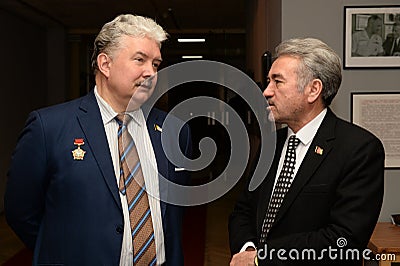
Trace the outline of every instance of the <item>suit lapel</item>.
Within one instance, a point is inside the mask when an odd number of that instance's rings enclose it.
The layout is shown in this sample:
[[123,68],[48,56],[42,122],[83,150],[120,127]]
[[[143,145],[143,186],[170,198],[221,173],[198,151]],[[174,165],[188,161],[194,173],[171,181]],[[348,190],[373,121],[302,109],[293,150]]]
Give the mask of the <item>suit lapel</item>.
[[[155,111],[151,111],[146,119],[147,123],[147,127],[152,144],[154,151],[156,159],[159,176],[161,175],[167,178],[168,176],[168,161],[165,156],[162,148],[161,141],[161,132],[159,131],[162,126],[162,122],[158,115],[157,115]],[[166,182],[162,182],[160,177],[159,180],[160,198],[168,198],[168,185]],[[164,219],[166,211],[166,202],[160,201],[162,217]],[[147,110],[144,107],[145,118]],[[158,127],[160,128],[156,128],[156,124]]]
[[[304,186],[314,174],[319,166],[329,153],[332,147],[332,141],[335,137],[333,132],[336,122],[336,116],[328,108],[328,112],[314,138],[309,148],[297,173],[288,193],[287,193],[278,213],[275,220],[277,224],[284,215],[298,195]],[[316,147],[323,148],[323,153],[316,152]]]
[[108,143],[103,124],[99,108],[96,101],[95,96],[93,91],[91,91],[88,96],[83,98],[77,117],[81,127],[85,135],[86,140],[102,173],[102,175],[114,199],[121,210],[122,211],[121,203],[111,156]]

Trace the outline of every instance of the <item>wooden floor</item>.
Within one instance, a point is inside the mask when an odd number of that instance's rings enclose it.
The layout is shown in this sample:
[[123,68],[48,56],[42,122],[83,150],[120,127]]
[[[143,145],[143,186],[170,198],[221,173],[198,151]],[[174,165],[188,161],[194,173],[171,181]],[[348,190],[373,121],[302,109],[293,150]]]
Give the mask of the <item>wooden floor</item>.
[[229,265],[231,254],[230,256],[228,237],[228,218],[230,213],[231,213],[238,194],[241,189],[240,183],[239,186],[235,186],[232,190],[222,197],[213,202],[208,204],[207,209],[207,219],[205,251],[205,255],[204,266],[218,266]]
[[[237,189],[234,189],[219,199],[207,205],[206,239],[204,261],[204,266],[220,266],[229,265],[230,255],[228,241],[228,218],[229,214],[232,210],[234,202],[237,196]],[[24,246],[9,227],[6,222],[3,213],[0,216],[0,265],[12,257],[18,252],[24,248]]]

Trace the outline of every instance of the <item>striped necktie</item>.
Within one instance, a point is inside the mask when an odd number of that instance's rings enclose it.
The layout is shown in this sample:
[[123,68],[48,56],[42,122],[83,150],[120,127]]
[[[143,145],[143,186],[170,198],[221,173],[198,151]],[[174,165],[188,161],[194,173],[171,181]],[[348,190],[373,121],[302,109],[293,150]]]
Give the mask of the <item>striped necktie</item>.
[[144,179],[140,162],[136,146],[130,134],[127,129],[127,125],[132,119],[128,114],[120,114],[115,118],[118,123],[118,147],[120,159],[120,177],[119,188],[121,193],[126,196],[129,212],[132,234],[134,261],[134,265],[156,265],[156,254],[153,225],[147,193],[144,184]]
[[289,139],[287,148],[282,169],[276,183],[267,211],[266,216],[263,222],[260,241],[261,244],[265,244],[266,239],[267,235],[273,224],[275,220],[276,215],[278,212],[286,194],[289,190],[293,179],[295,167],[296,159],[296,153],[295,151],[300,141],[295,135],[291,135]]

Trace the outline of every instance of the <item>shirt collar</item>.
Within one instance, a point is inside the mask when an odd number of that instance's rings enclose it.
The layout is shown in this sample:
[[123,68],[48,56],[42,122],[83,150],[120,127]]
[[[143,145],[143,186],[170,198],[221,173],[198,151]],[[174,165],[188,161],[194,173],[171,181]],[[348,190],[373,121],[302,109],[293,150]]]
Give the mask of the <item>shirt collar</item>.
[[[99,95],[97,90],[97,86],[95,86],[94,91],[95,96],[98,103],[104,125],[105,125],[113,121],[118,114],[118,113],[114,111],[112,107]],[[130,115],[137,125],[142,126],[144,123],[144,116],[142,111],[140,107],[138,110],[126,112],[126,114]]]
[[[302,144],[306,146],[307,145],[311,142],[314,137],[324,118],[327,112],[327,108],[326,108],[320,112],[316,117],[304,126],[295,134],[297,138],[301,141]],[[294,133],[289,127],[288,129],[288,138],[292,135],[294,135]]]

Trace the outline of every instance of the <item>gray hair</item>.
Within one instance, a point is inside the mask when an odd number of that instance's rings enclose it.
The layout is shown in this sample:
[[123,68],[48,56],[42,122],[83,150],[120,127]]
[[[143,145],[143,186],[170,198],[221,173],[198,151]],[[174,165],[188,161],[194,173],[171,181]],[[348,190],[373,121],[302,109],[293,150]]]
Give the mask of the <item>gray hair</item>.
[[95,74],[98,68],[97,61],[97,57],[101,52],[110,55],[120,47],[120,39],[124,36],[129,36],[142,38],[146,37],[155,40],[161,49],[161,43],[167,39],[168,35],[161,26],[151,19],[146,17],[129,14],[124,14],[118,16],[113,20],[104,25],[97,36],[94,42],[94,48],[91,59],[91,66]]
[[341,62],[340,58],[335,51],[322,41],[312,38],[307,38],[301,39],[297,38],[284,41],[276,48],[277,57],[284,55],[292,56],[298,58],[300,62],[297,72],[298,78],[298,88],[301,92],[309,82],[316,78],[321,80],[323,85],[322,92],[322,99],[325,106],[329,106],[339,89],[342,79],[341,66]]

